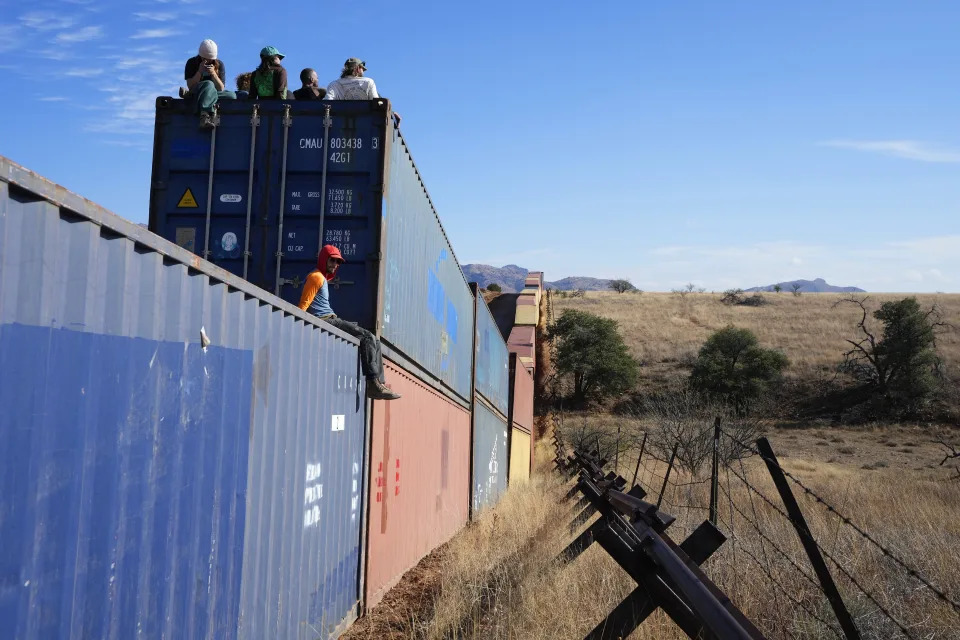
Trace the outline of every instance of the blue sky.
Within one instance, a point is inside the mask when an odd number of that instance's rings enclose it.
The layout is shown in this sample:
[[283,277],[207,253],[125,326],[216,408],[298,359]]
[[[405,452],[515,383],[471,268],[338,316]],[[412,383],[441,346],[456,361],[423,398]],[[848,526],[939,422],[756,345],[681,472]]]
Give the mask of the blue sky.
[[154,97],[175,93],[186,60],[204,37],[216,39],[230,78],[257,65],[258,49],[269,43],[283,50],[291,79],[305,65],[318,69],[322,85],[335,78],[346,56],[363,57],[380,90],[403,116],[403,130],[461,261],[544,269],[549,280],[571,275],[627,277],[646,290],[668,290],[690,281],[714,290],[814,276],[875,291],[960,291],[960,145],[957,29],[960,25],[960,3],[938,2],[596,2],[527,2],[443,3],[321,0],[315,3],[276,1],[260,5],[176,0],[119,3],[84,0],[0,2],[0,70],[8,87],[0,106],[0,153],[136,222],[147,220]]

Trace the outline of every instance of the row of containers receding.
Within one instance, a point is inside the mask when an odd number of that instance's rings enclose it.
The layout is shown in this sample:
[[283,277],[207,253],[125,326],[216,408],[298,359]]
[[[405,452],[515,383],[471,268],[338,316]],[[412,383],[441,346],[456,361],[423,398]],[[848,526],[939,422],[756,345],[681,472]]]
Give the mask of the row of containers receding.
[[[194,155],[201,142],[210,144],[204,183],[185,203],[234,200],[214,196],[219,180],[235,181],[229,153],[219,154],[185,111],[158,109],[158,131],[178,130],[157,143],[166,148],[155,160],[150,226],[166,240],[0,157],[0,577],[0,639],[117,637],[314,638],[337,635],[363,606],[372,607],[418,560],[452,536],[473,515],[496,502],[508,483],[529,478],[534,433],[532,365],[511,354],[480,295],[470,291],[388,108],[344,102],[342,110],[369,110],[381,120],[378,204],[366,220],[340,221],[371,229],[364,251],[332,234],[349,261],[331,296],[339,314],[377,328],[383,337],[388,383],[404,396],[396,402],[366,402],[356,341],[254,284],[238,276],[239,265],[207,252],[208,262],[177,243],[178,228],[157,223],[158,190],[179,179],[191,185]],[[265,142],[267,161],[254,158],[255,127],[247,140],[258,185],[269,179],[278,162],[273,138]],[[226,215],[209,206],[200,224],[182,215],[174,223],[203,230],[203,244]],[[262,217],[274,202],[266,195],[249,216]],[[229,148],[230,135],[220,129],[220,144]]]
[[543,274],[539,272],[529,272],[525,278],[524,287],[517,297],[514,323],[508,338],[508,347],[510,351],[517,354],[520,362],[533,374],[535,367],[536,331],[539,320],[541,296],[543,289]]

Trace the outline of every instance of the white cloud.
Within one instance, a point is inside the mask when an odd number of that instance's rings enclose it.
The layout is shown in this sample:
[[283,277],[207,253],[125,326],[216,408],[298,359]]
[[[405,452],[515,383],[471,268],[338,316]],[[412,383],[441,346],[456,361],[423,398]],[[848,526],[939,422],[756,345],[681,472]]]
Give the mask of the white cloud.
[[960,235],[945,235],[886,242],[852,243],[846,238],[827,238],[815,244],[786,241],[729,245],[668,245],[637,249],[624,259],[623,255],[596,253],[586,263],[570,262],[571,249],[559,246],[510,254],[508,249],[500,256],[487,255],[510,260],[480,262],[497,266],[512,262],[527,268],[546,271],[548,280],[554,281],[567,276],[586,276],[602,278],[628,277],[639,288],[649,291],[668,291],[692,282],[716,292],[735,287],[744,288],[797,279],[824,278],[830,285],[857,286],[872,292],[911,292],[960,291]]
[[650,290],[668,290],[689,281],[700,282],[709,289],[720,290],[732,287],[749,287],[796,279],[825,278],[830,284],[861,287],[870,291],[932,291],[950,288],[960,291],[960,279],[954,275],[960,273],[960,235],[927,237],[868,245],[831,244],[811,245],[788,242],[776,242],[734,246],[665,246],[638,253],[632,265],[626,268],[606,268],[598,264],[594,272],[578,274],[600,277],[620,277],[625,273],[638,287]]
[[71,69],[64,72],[64,76],[83,78],[89,78],[98,76],[103,74],[103,68],[79,68],[77,69]]
[[20,46],[20,28],[16,25],[4,25],[0,24],[0,52],[12,51],[16,49]]
[[61,102],[68,101],[69,98],[62,96],[46,96],[38,99],[44,102]]
[[156,29],[148,29],[140,31],[131,36],[131,39],[152,39],[165,38],[176,35],[180,32],[176,29],[168,28],[158,28]]
[[87,26],[74,31],[61,33],[56,36],[55,42],[60,43],[71,43],[84,42],[102,37],[104,29],[100,26]]
[[177,18],[177,14],[172,12],[137,12],[133,14],[138,20],[145,21],[168,22]]
[[20,21],[25,27],[39,31],[63,30],[71,28],[77,21],[71,16],[44,11],[36,11],[25,14],[20,17]]
[[70,51],[62,49],[48,49],[39,51],[38,55],[46,59],[60,61],[76,58],[76,54]]
[[889,156],[918,161],[937,163],[960,163],[960,151],[956,150],[931,146],[919,141],[911,140],[861,141],[851,140],[834,140],[819,143],[824,146],[876,153]]

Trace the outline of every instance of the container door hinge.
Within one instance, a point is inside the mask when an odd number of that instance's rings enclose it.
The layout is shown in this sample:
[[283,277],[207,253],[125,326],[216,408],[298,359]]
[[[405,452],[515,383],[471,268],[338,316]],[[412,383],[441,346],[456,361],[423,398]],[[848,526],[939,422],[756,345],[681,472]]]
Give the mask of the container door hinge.
[[330,284],[335,289],[339,289],[343,285],[354,285],[356,281],[349,281],[343,280],[339,278],[335,278]]
[[280,277],[279,282],[280,286],[290,285],[296,288],[300,288],[303,283],[298,275],[291,279],[281,278]]

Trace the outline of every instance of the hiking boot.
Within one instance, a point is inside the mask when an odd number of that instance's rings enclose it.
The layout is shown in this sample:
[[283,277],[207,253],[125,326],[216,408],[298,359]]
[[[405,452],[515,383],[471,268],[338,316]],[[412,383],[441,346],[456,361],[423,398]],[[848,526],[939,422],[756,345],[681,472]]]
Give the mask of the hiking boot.
[[212,114],[203,111],[200,115],[200,121],[199,125],[200,129],[213,129],[215,126],[214,120]]
[[377,379],[373,378],[367,380],[366,397],[377,400],[392,400],[399,399],[401,395],[393,391],[388,387]]

